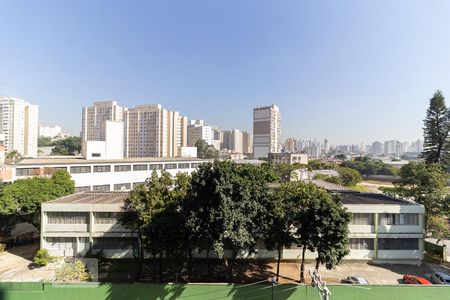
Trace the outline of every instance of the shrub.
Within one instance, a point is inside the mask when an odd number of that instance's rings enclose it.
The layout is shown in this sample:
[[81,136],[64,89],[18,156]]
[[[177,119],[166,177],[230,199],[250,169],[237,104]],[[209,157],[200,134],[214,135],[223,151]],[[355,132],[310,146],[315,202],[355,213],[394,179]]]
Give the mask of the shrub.
[[47,249],[42,249],[38,250],[35,257],[34,258],[34,264],[37,266],[42,267],[40,266],[45,266],[50,262],[51,258],[51,257],[49,254]]
[[90,281],[91,277],[87,269],[87,267],[81,260],[77,259],[74,262],[70,263],[66,263],[61,269],[56,272],[56,281],[61,282],[71,282]]
[[4,252],[6,249],[6,244],[4,244],[0,243],[0,253]]
[[353,186],[362,181],[362,177],[360,173],[356,170],[349,168],[343,167],[339,167],[337,171],[338,171],[341,180],[343,185],[346,186]]

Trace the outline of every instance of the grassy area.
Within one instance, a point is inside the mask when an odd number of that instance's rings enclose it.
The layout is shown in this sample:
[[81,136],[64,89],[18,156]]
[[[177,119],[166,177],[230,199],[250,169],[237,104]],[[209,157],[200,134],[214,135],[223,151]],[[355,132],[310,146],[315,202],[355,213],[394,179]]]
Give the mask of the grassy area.
[[392,186],[392,187],[394,186],[392,182],[379,181],[375,180],[364,180],[363,183],[366,183],[375,185],[388,186]]
[[360,192],[370,192],[370,191],[367,187],[359,185],[354,185],[356,186],[352,186],[348,187],[349,189]]

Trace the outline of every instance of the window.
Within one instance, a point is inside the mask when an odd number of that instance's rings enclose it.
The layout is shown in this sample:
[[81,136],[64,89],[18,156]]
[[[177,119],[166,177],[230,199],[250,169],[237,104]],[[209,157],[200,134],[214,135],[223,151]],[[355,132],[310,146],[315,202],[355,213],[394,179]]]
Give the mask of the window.
[[119,184],[114,184],[114,191],[130,190],[131,188],[131,184],[129,183],[121,183]]
[[83,186],[81,187],[76,187],[75,190],[77,192],[86,192],[90,191],[90,186]]
[[163,165],[161,164],[150,164],[149,166],[149,170],[161,170],[163,167]]
[[124,250],[133,248],[133,243],[136,243],[136,239],[131,238],[105,237],[94,237],[93,240],[93,249],[99,249],[99,250],[103,249],[112,250],[119,249]]
[[63,250],[70,250],[75,249],[76,245],[76,238],[72,237],[46,237],[45,239],[49,248]]
[[95,212],[94,215],[95,224],[113,224],[117,223],[117,218],[119,215],[119,213],[117,212]]
[[92,157],[101,157],[101,153],[92,153]]
[[382,238],[378,239],[378,249],[381,250],[418,250],[419,248],[419,240],[416,238]]
[[117,165],[113,167],[115,172],[120,172],[131,171],[131,165]]
[[384,214],[380,214],[379,223],[379,225],[418,225],[419,223],[419,219],[418,214],[412,213],[406,213],[394,214],[382,213]]
[[179,163],[178,166],[179,169],[186,169],[190,167],[190,164],[188,163]]
[[177,169],[177,164],[175,163],[168,163],[170,164],[165,164],[164,168],[167,169]]
[[198,168],[201,164],[202,163],[191,163],[191,168]]
[[368,238],[350,238],[349,241],[349,248],[353,250],[373,250],[374,248],[374,239]]
[[92,190],[95,191],[110,191],[110,185],[94,185]]
[[16,176],[28,176],[39,175],[40,169],[38,168],[19,168],[17,169],[16,170]]
[[354,213],[353,212],[351,225],[374,225],[373,222],[373,214],[365,213]]
[[89,166],[73,166],[75,167],[70,167],[70,173],[74,174],[75,173],[90,173],[91,171],[91,167]]
[[111,166],[109,165],[101,165],[97,166],[94,166],[93,169],[94,172],[110,172],[111,170]]
[[47,212],[48,222],[48,224],[87,224],[88,214],[89,213],[81,212]]
[[133,165],[133,171],[139,171],[148,170],[148,165],[146,164],[139,164],[137,165]]

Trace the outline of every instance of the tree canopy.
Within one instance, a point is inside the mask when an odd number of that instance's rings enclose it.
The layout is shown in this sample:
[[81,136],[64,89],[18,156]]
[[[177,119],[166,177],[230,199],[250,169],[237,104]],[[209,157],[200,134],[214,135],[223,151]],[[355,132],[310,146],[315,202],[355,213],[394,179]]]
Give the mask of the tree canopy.
[[199,139],[195,144],[195,147],[197,147],[197,156],[198,158],[209,159],[217,159],[219,156],[219,151],[212,145],[208,145],[203,139]]
[[80,153],[81,151],[81,138],[76,136],[72,136],[64,139],[54,141],[51,145],[54,146],[51,153],[53,155],[76,155]]
[[340,165],[341,167],[345,167],[357,170],[360,174],[365,175],[383,175],[394,176],[397,174],[397,170],[381,161],[375,161],[369,157],[358,157],[353,160],[344,161]]

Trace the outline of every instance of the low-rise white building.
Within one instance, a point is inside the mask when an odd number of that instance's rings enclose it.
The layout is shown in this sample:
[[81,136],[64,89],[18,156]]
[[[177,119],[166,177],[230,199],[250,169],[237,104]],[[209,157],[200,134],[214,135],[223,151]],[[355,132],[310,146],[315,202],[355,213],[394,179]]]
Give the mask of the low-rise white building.
[[143,183],[152,173],[153,169],[159,172],[163,169],[174,175],[179,172],[191,173],[202,163],[209,161],[209,160],[194,158],[140,158],[106,159],[101,160],[95,159],[85,159],[81,157],[62,157],[58,158],[46,158],[24,159],[8,166],[11,169],[10,178],[3,177],[3,181],[7,181],[12,182],[18,179],[39,175],[51,174],[53,170],[63,169],[68,171],[74,181],[77,192],[86,191],[123,191],[129,190],[139,183]]
[[[117,224],[116,219],[128,194],[124,192],[81,192],[42,204],[41,229],[41,248],[48,249],[51,255],[64,256],[85,255],[91,248],[94,252],[101,251],[103,256],[115,258],[132,257],[135,234]],[[352,260],[367,260],[384,263],[400,263],[419,264],[422,258],[423,250],[424,207],[413,202],[378,194],[351,192],[341,192],[343,204],[354,217],[349,227],[349,243],[350,253],[345,259]],[[240,253],[238,257],[243,258],[276,258],[276,251],[268,251],[265,247],[263,242],[259,241],[257,245],[257,252],[250,255],[244,252]],[[294,244],[292,247],[283,249],[283,259],[301,259],[301,249]],[[316,254],[307,251],[306,259],[315,259]]]
[[269,153],[268,155],[268,159],[269,163],[274,164],[279,164],[283,163],[292,165],[296,163],[301,164],[308,164],[308,155],[304,153],[297,153],[281,152],[279,153]]

